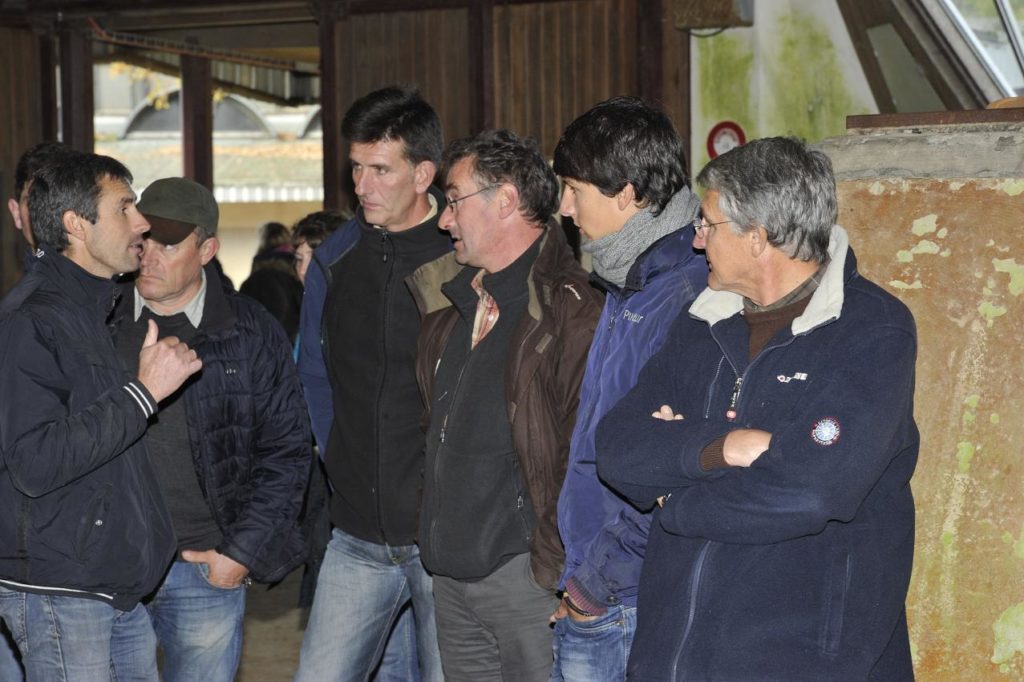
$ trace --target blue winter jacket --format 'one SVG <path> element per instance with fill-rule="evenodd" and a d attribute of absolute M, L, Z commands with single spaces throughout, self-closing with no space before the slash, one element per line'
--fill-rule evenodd
<path fill-rule="evenodd" d="M 309 412 L 313 434 L 322 457 L 327 450 L 327 442 L 333 419 L 333 398 L 321 345 L 323 311 L 329 284 L 328 268 L 347 253 L 358 241 L 360 234 L 359 222 L 353 217 L 336 230 L 314 250 L 312 266 L 308 269 L 304 283 L 305 288 L 301 310 L 298 344 L 298 370 Z"/>
<path fill-rule="evenodd" d="M 843 229 L 835 227 L 829 248 L 831 262 L 803 314 L 778 333 L 751 362 L 748 358 L 748 332 L 738 294 L 705 290 L 673 327 L 661 349 L 643 369 L 636 387 L 604 418 L 597 431 L 599 474 L 619 491 L 642 504 L 670 494 L 663 508 L 655 511 L 641 577 L 637 629 L 628 667 L 631 680 L 913 680 L 904 606 L 913 557 L 914 505 L 909 483 L 918 456 L 919 437 L 913 416 L 916 334 L 913 317 L 900 301 L 859 275 Z M 699 454 L 706 445 L 738 427 L 771 431 L 770 447 L 751 466 L 702 471 Z M 686 419 L 662 422 L 650 416 L 663 403 L 671 406 Z M 732 404 L 736 420 L 726 418 Z"/>
<path fill-rule="evenodd" d="M 704 257 L 693 250 L 693 230 L 685 227 L 658 240 L 633 264 L 622 289 L 595 276 L 594 280 L 609 292 L 589 352 L 566 475 L 558 503 L 559 530 L 566 550 L 566 566 L 560 584 L 561 590 L 572 577 L 574 598 L 582 590 L 584 604 L 635 606 L 641 568 L 651 516 L 649 512 L 641 512 L 598 480 L 595 451 L 595 434 L 599 421 L 635 383 L 642 367 L 662 343 L 673 321 L 707 284 L 707 267 Z"/>

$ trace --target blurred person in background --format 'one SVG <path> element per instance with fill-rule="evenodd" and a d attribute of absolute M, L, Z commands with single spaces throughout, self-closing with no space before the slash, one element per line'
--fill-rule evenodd
<path fill-rule="evenodd" d="M 290 232 L 286 226 L 277 222 L 267 222 L 260 228 L 260 247 L 253 260 L 251 274 L 241 285 L 239 292 L 257 301 L 279 321 L 290 341 L 294 344 L 298 330 L 303 288 L 296 272 Z"/>

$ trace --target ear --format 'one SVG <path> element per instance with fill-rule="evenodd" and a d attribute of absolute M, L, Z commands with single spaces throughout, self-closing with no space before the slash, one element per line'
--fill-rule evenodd
<path fill-rule="evenodd" d="M 752 230 L 748 234 L 751 241 L 751 253 L 755 258 L 759 257 L 765 252 L 769 245 L 767 232 L 763 225 L 759 224 Z"/>
<path fill-rule="evenodd" d="M 199 253 L 202 265 L 204 266 L 210 262 L 219 251 L 219 241 L 216 237 L 212 237 L 205 240 L 199 247 Z"/>
<path fill-rule="evenodd" d="M 21 220 L 19 203 L 16 199 L 10 198 L 7 205 L 13 219 L 15 227 L 20 231 L 24 230 Z"/>
<path fill-rule="evenodd" d="M 512 183 L 505 183 L 500 186 L 496 197 L 500 219 L 506 219 L 518 212 L 520 200 L 518 190 Z"/>
<path fill-rule="evenodd" d="M 84 242 L 86 238 L 86 220 L 72 210 L 66 210 L 62 216 L 62 224 L 71 241 L 75 241 Z"/>
<path fill-rule="evenodd" d="M 619 192 L 616 196 L 616 200 L 617 206 L 620 211 L 624 211 L 631 205 L 635 203 L 635 188 L 631 183 L 627 183 Z M 638 203 L 637 206 L 639 208 Z"/>
<path fill-rule="evenodd" d="M 436 174 L 437 168 L 435 164 L 431 161 L 427 160 L 416 164 L 413 168 L 413 174 L 415 189 L 418 194 L 425 194 Z"/>

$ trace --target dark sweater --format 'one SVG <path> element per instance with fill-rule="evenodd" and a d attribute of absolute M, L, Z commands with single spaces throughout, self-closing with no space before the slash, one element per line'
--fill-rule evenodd
<path fill-rule="evenodd" d="M 202 494 L 194 463 L 194 456 L 190 446 L 183 387 L 160 404 L 160 412 L 152 418 L 146 440 L 151 462 L 171 518 L 177 540 L 177 550 L 207 550 L 217 546 L 223 537 Z M 190 344 L 198 331 L 183 312 L 168 316 L 157 315 L 145 307 L 138 320 L 124 325 L 115 340 L 118 352 L 131 374 L 137 373 L 139 352 L 146 334 L 149 319 L 155 320 L 159 328 L 159 338 L 174 336 Z M 191 385 L 194 380 L 186 381 L 185 387 Z"/>
<path fill-rule="evenodd" d="M 477 580 L 487 576 L 515 556 L 529 551 L 529 540 L 537 523 L 514 448 L 506 398 L 505 373 L 512 338 L 526 310 L 528 300 L 527 277 L 538 252 L 539 240 L 505 270 L 483 276 L 482 287 L 495 299 L 500 314 L 494 328 L 471 350 L 471 336 L 479 297 L 470 284 L 479 271 L 468 267 L 441 288 L 459 311 L 459 318 L 445 348 L 434 379 L 432 417 L 427 436 L 424 496 L 419 539 L 423 563 L 431 572 L 463 580 Z"/>

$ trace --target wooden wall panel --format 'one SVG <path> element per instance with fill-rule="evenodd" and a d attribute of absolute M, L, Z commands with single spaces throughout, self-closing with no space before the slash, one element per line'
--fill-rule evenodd
<path fill-rule="evenodd" d="M 551 154 L 563 129 L 571 120 L 597 102 L 617 94 L 637 94 L 636 71 L 636 0 L 579 0 L 568 2 L 505 5 L 494 8 L 494 50 L 495 124 L 537 138 L 545 154 Z"/>
<path fill-rule="evenodd" d="M 14 229 L 13 221 L 6 207 L 7 201 L 13 194 L 14 174 L 18 158 L 26 149 L 43 140 L 43 122 L 53 116 L 44 116 L 41 107 L 40 82 L 53 84 L 53 77 L 42 79 L 40 69 L 40 39 L 30 29 L 14 28 L 0 28 L 0 142 L 0 197 L 4 206 L 0 209 L 0 293 L 6 292 L 21 275 L 24 244 L 19 233 Z"/>

